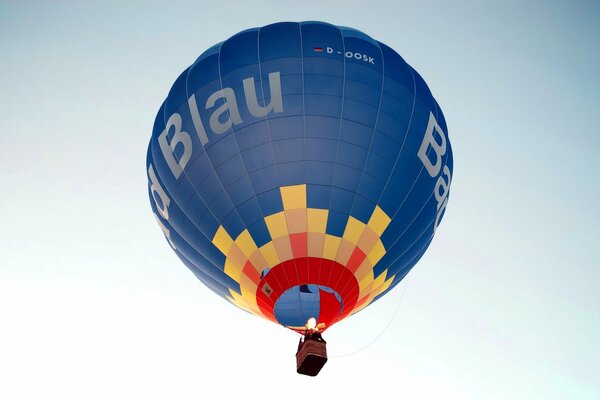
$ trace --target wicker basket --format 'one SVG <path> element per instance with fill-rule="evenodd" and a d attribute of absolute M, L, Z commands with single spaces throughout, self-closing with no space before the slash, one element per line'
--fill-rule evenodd
<path fill-rule="evenodd" d="M 300 347 L 296 355 L 297 361 L 297 373 L 312 376 L 316 376 L 327 361 L 326 343 L 322 341 L 307 339 Z"/>

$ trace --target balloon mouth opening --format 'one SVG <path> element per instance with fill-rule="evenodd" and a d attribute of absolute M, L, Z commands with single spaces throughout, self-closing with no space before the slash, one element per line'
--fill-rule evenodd
<path fill-rule="evenodd" d="M 278 323 L 292 330 L 299 331 L 322 329 L 331 325 L 341 316 L 343 309 L 343 300 L 339 293 L 333 289 L 324 285 L 308 284 L 300 284 L 287 289 L 277 300 L 274 307 L 274 314 Z"/>
<path fill-rule="evenodd" d="M 359 290 L 358 282 L 354 274 L 341 264 L 332 260 L 314 257 L 303 257 L 285 261 L 270 269 L 268 273 L 263 276 L 256 290 L 256 299 L 261 312 L 268 318 L 292 330 L 303 333 L 307 330 L 307 324 L 310 318 L 314 318 L 315 322 L 314 326 L 322 332 L 350 314 L 358 302 Z"/>

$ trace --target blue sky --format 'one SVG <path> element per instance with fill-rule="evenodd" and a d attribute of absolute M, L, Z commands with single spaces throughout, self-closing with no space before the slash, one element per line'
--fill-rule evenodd
<path fill-rule="evenodd" d="M 0 235 L 0 397 L 13 399 L 54 398 L 170 398 L 283 396 L 293 399 L 311 395 L 465 399 L 592 399 L 600 397 L 600 319 L 599 180 L 596 154 L 600 147 L 596 118 L 600 110 L 600 51 L 600 6 L 595 2 L 479 2 L 329 1 L 294 2 L 104 2 L 100 4 L 73 2 L 0 2 Z M 427 253 L 402 284 L 382 300 L 327 332 L 331 359 L 316 380 L 294 373 L 295 334 L 241 312 L 211 293 L 176 259 L 152 217 L 146 192 L 145 155 L 155 113 L 177 75 L 205 49 L 243 29 L 283 20 L 319 20 L 357 28 L 397 50 L 426 80 L 445 113 L 455 161 L 451 196 L 444 221 Z"/>

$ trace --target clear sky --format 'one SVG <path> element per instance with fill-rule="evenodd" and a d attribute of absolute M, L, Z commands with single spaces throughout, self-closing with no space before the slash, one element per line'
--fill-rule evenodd
<path fill-rule="evenodd" d="M 94 399 L 303 398 L 512 399 L 600 399 L 600 240 L 598 203 L 600 188 L 598 161 L 600 98 L 600 4 L 594 1 L 551 2 L 517 1 L 472 2 L 316 1 L 126 2 L 38 2 L 0 1 L 0 358 L 0 399 Z M 243 29 L 284 20 L 318 20 L 357 28 L 394 48 L 424 77 L 444 111 L 454 152 L 454 175 L 447 213 L 429 250 L 401 285 L 379 302 L 327 332 L 330 360 L 317 378 L 295 374 L 296 334 L 240 311 L 205 288 L 176 258 L 155 222 L 147 199 L 145 157 L 155 113 L 176 77 L 205 49 Z"/>

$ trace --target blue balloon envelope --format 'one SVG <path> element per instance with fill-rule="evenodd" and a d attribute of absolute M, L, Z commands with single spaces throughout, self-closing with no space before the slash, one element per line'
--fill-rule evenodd
<path fill-rule="evenodd" d="M 302 333 L 309 318 L 315 318 L 322 330 L 370 305 L 400 282 L 426 251 L 446 210 L 453 167 L 452 153 L 443 114 L 422 77 L 393 50 L 359 31 L 320 22 L 284 22 L 244 31 L 207 50 L 177 78 L 156 117 L 147 155 L 148 188 L 152 210 L 170 246 L 185 265 L 211 290 L 244 310 Z"/>

